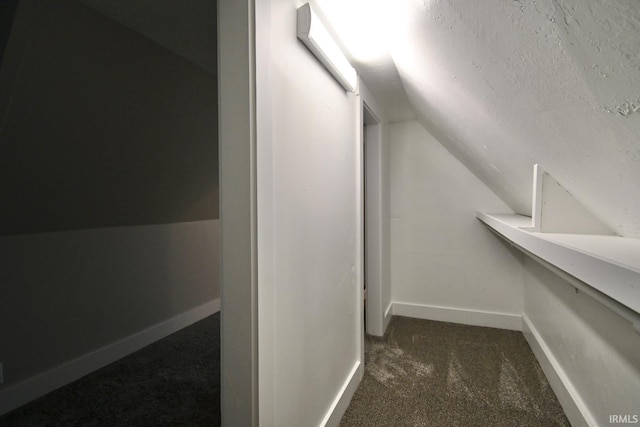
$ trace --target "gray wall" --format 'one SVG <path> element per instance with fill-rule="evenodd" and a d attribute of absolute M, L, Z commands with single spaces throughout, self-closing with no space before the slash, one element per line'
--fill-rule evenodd
<path fill-rule="evenodd" d="M 217 95 L 215 74 L 143 36 L 79 3 L 70 0 L 38 1 L 22 0 L 0 75 L 2 118 L 0 133 L 0 196 L 3 206 L 0 222 L 0 235 L 113 226 L 168 223 L 218 218 L 217 173 Z M 215 27 L 215 11 L 210 24 Z"/>
<path fill-rule="evenodd" d="M 0 74 L 0 284 L 0 360 L 4 365 L 5 383 L 0 386 L 1 391 L 45 371 L 219 298 L 218 262 L 217 78 L 216 73 L 75 0 L 20 0 Z M 211 34 L 216 35 L 215 2 L 201 13 L 210 15 Z M 191 2 L 173 2 L 177 9 Z M 215 64 L 215 49 L 208 58 Z"/>
<path fill-rule="evenodd" d="M 10 34 L 11 29 L 16 8 L 17 8 L 18 0 L 7 0 L 0 2 L 0 64 L 2 63 L 2 59 L 4 55 L 4 50 Z"/>
<path fill-rule="evenodd" d="M 78 0 L 123 24 L 137 31 L 165 47 L 214 73 L 217 73 L 217 58 L 215 54 L 217 49 L 216 0 Z"/>

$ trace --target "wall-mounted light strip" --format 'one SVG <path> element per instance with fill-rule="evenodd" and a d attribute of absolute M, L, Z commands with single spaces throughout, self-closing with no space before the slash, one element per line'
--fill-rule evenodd
<path fill-rule="evenodd" d="M 357 74 L 339 47 L 313 11 L 309 3 L 306 3 L 297 10 L 297 36 L 347 91 L 354 92 L 357 84 Z"/>

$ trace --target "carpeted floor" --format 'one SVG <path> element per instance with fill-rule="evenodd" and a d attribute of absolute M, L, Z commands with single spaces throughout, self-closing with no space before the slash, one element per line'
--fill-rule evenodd
<path fill-rule="evenodd" d="M 384 338 L 366 337 L 365 376 L 341 422 L 341 426 L 466 426 L 491 427 L 536 426 L 545 427 L 570 425 L 522 333 L 518 332 L 399 317 L 394 317 Z"/>
<path fill-rule="evenodd" d="M 1 417 L 0 426 L 5 427 L 75 426 L 79 427 L 92 426 L 219 426 L 220 416 L 220 313 L 217 313 L 139 351 Z"/>
<path fill-rule="evenodd" d="M 567 419 L 522 334 L 517 332 L 398 317 L 394 317 L 384 338 L 367 337 L 365 376 L 342 420 L 341 426 L 510 426 L 569 426 Z M 10 413 L 0 417 L 1 427 L 80 426 L 220 426 L 220 318 L 218 313 L 75 382 Z"/>

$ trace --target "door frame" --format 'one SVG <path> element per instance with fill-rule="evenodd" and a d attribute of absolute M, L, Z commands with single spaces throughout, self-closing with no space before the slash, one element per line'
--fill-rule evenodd
<path fill-rule="evenodd" d="M 366 300 L 366 308 L 365 329 L 368 334 L 379 336 L 383 335 L 391 318 L 390 307 L 390 265 L 389 226 L 388 151 L 386 134 L 388 130 L 384 114 L 367 88 L 361 85 L 361 103 L 363 127 L 362 138 L 364 158 L 364 182 L 363 189 L 364 211 L 364 245 L 363 268 L 367 291 Z"/>

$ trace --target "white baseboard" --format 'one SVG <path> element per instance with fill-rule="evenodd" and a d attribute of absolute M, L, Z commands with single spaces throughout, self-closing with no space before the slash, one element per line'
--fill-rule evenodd
<path fill-rule="evenodd" d="M 396 315 L 423 319 L 486 327 L 520 331 L 522 330 L 522 320 L 521 315 L 494 312 L 490 312 L 455 308 L 413 304 L 400 302 L 393 302 L 392 314 Z"/>
<path fill-rule="evenodd" d="M 320 426 L 325 427 L 335 427 L 339 426 L 340 422 L 350 403 L 352 398 L 360 383 L 364 374 L 364 365 L 359 361 L 357 361 L 348 377 L 323 420 Z"/>
<path fill-rule="evenodd" d="M 523 312 L 523 333 L 539 363 L 568 418 L 573 427 L 580 427 L 584 426 L 593 427 L 597 427 L 598 425 L 595 419 L 582 400 L 566 373 L 553 354 L 550 349 L 528 317 Z"/>
<path fill-rule="evenodd" d="M 50 370 L 0 391 L 0 416 L 52 391 L 79 379 L 88 374 L 143 348 L 148 345 L 161 339 L 210 315 L 220 311 L 220 299 L 216 299 L 130 336 L 63 364 Z"/>

